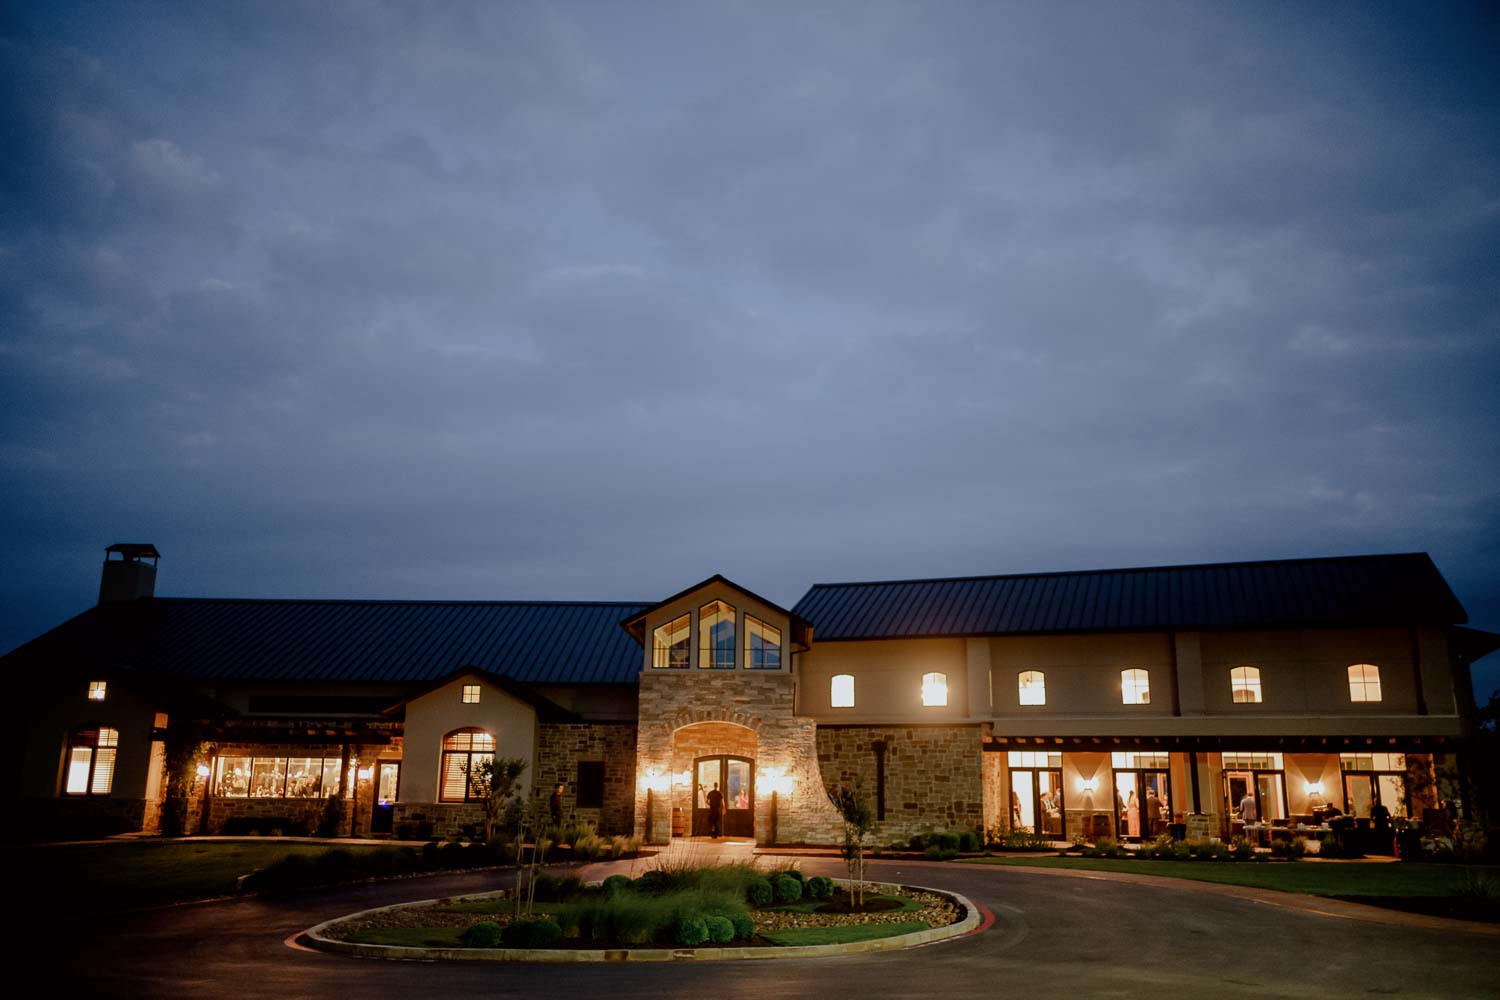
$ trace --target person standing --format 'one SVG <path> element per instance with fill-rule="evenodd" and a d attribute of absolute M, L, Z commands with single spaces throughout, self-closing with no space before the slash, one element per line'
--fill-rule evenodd
<path fill-rule="evenodd" d="M 722 825 L 724 810 L 724 797 L 716 781 L 707 795 L 709 829 L 711 837 L 719 839 L 722 835 Z"/>
<path fill-rule="evenodd" d="M 549 801 L 549 813 L 553 825 L 560 827 L 562 823 L 562 800 L 565 787 L 564 783 L 558 783 Z"/>

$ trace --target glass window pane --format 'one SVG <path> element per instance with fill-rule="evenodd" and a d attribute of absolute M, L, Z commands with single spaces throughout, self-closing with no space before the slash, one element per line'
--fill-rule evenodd
<path fill-rule="evenodd" d="M 1142 818 L 1142 823 L 1146 836 L 1153 837 L 1166 833 L 1171 819 L 1170 784 L 1167 773 L 1149 772 L 1142 775 L 1143 782 L 1146 788 L 1146 796 Z"/>
<path fill-rule="evenodd" d="M 243 757 L 220 757 L 218 763 L 218 782 L 215 794 L 224 797 L 246 797 L 249 792 L 250 759 Z"/>
<path fill-rule="evenodd" d="M 1364 775 L 1347 775 L 1345 780 L 1348 814 L 1352 816 L 1368 818 L 1374 795 L 1371 777 Z"/>
<path fill-rule="evenodd" d="M 726 782 L 725 797 L 727 809 L 748 809 L 750 805 L 750 782 L 749 763 L 738 760 L 728 760 L 726 766 Z"/>
<path fill-rule="evenodd" d="M 93 752 L 92 748 L 76 747 L 70 750 L 69 762 L 66 780 L 65 789 L 67 794 L 82 795 L 88 792 L 89 771 Z"/>
<path fill-rule="evenodd" d="M 722 601 L 713 601 L 699 609 L 699 667 L 705 669 L 735 669 L 735 608 Z"/>
<path fill-rule="evenodd" d="M 252 762 L 250 777 L 250 797 L 281 797 L 283 793 L 284 779 L 284 760 L 276 758 L 255 758 Z"/>
<path fill-rule="evenodd" d="M 720 761 L 716 759 L 699 761 L 697 768 L 697 808 L 708 809 L 707 795 L 720 779 Z"/>
<path fill-rule="evenodd" d="M 1405 797 L 1405 784 L 1402 777 L 1394 775 L 1382 774 L 1376 778 L 1380 802 L 1389 810 L 1392 818 L 1403 818 L 1407 816 L 1407 811 Z"/>
<path fill-rule="evenodd" d="M 1150 704 L 1149 672 L 1143 669 L 1126 669 L 1121 673 L 1122 700 L 1124 704 Z"/>
<path fill-rule="evenodd" d="M 1019 688 L 1019 704 L 1024 705 L 1045 705 L 1046 701 L 1045 688 L 1045 674 L 1040 671 L 1024 671 L 1019 676 L 1018 682 Z"/>
<path fill-rule="evenodd" d="M 1114 775 L 1120 836 L 1140 838 L 1142 829 L 1142 807 L 1136 788 L 1136 774 L 1132 772 L 1118 772 Z"/>
<path fill-rule="evenodd" d="M 1262 703 L 1262 692 L 1259 668 L 1251 666 L 1242 666 L 1231 669 L 1232 700 L 1236 703 Z"/>
<path fill-rule="evenodd" d="M 853 675 L 843 674 L 833 676 L 831 683 L 831 706 L 837 708 L 854 707 L 855 702 L 854 685 Z"/>
<path fill-rule="evenodd" d="M 118 744 L 118 731 L 112 728 L 106 727 L 101 727 L 98 733 L 98 745 L 101 747 L 116 747 Z"/>
<path fill-rule="evenodd" d="M 1055 839 L 1062 839 L 1064 834 L 1064 802 L 1061 775 L 1060 771 L 1046 770 L 1037 773 L 1040 812 L 1038 818 L 1041 832 Z"/>
<path fill-rule="evenodd" d="M 396 801 L 399 776 L 399 765 L 391 764 L 383 764 L 379 766 L 377 795 L 379 803 L 384 804 Z"/>
<path fill-rule="evenodd" d="M 110 748 L 101 748 L 95 752 L 94 769 L 90 794 L 97 795 L 107 795 L 111 792 L 113 771 L 117 750 Z"/>
<path fill-rule="evenodd" d="M 923 675 L 921 691 L 921 702 L 923 706 L 934 707 L 946 706 L 948 702 L 948 691 L 945 673 L 939 672 L 930 672 Z"/>
<path fill-rule="evenodd" d="M 322 774 L 321 793 L 323 797 L 334 797 L 339 791 L 339 774 L 341 763 L 341 758 L 323 758 L 322 763 Z"/>
<path fill-rule="evenodd" d="M 1348 676 L 1351 702 L 1380 702 L 1382 697 L 1378 666 L 1371 664 L 1355 664 L 1348 667 Z"/>
<path fill-rule="evenodd" d="M 670 622 L 655 629 L 653 644 L 653 667 L 659 669 L 680 669 L 689 667 L 690 635 L 690 617 L 685 614 Z"/>
<path fill-rule="evenodd" d="M 747 636 L 747 669 L 781 669 L 781 630 L 747 614 L 745 619 Z"/>
<path fill-rule="evenodd" d="M 1035 832 L 1036 819 L 1033 799 L 1033 772 L 1029 770 L 1011 771 L 1011 792 L 1012 830 L 1027 832 Z"/>
<path fill-rule="evenodd" d="M 1263 822 L 1287 818 L 1283 807 L 1283 775 L 1279 773 L 1258 773 L 1256 777 L 1258 796 L 1259 819 Z"/>
<path fill-rule="evenodd" d="M 321 790 L 322 771 L 323 763 L 321 758 L 290 758 L 287 763 L 286 797 L 305 798 L 318 797 Z"/>
<path fill-rule="evenodd" d="M 445 752 L 442 757 L 442 781 L 440 799 L 444 801 L 464 801 L 468 787 L 468 776 L 469 754 L 465 752 Z"/>

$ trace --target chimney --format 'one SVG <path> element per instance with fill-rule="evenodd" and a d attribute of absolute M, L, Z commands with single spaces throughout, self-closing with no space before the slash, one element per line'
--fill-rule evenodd
<path fill-rule="evenodd" d="M 109 546 L 106 550 L 98 601 L 99 605 L 130 602 L 153 596 L 157 561 L 160 555 L 153 545 L 120 543 Z"/>

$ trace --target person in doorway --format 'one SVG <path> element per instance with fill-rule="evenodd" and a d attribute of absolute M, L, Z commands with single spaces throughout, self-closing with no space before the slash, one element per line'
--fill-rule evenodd
<path fill-rule="evenodd" d="M 562 806 L 563 795 L 565 787 L 564 783 L 557 783 L 549 801 L 549 813 L 553 826 L 561 826 L 563 813 Z"/>
<path fill-rule="evenodd" d="M 722 824 L 725 805 L 724 798 L 716 781 L 707 795 L 709 830 L 711 837 L 718 838 L 722 836 Z"/>
<path fill-rule="evenodd" d="M 1135 838 L 1141 838 L 1141 826 L 1140 807 L 1136 792 L 1132 790 L 1129 795 L 1127 806 L 1127 826 L 1128 836 Z"/>
<path fill-rule="evenodd" d="M 1257 809 L 1254 794 L 1248 790 L 1236 808 L 1242 822 L 1247 825 L 1255 824 L 1257 820 Z"/>
<path fill-rule="evenodd" d="M 1154 787 L 1148 787 L 1146 799 L 1146 826 L 1148 835 L 1155 838 L 1162 830 L 1163 824 L 1161 816 L 1161 803 Z"/>

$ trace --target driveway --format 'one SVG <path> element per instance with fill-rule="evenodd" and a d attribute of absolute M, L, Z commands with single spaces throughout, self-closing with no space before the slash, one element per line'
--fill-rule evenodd
<path fill-rule="evenodd" d="M 1405 997 L 1495 997 L 1500 938 L 1350 920 L 1175 886 L 1155 886 L 987 867 L 874 861 L 870 878 L 957 889 L 995 912 L 996 926 L 978 935 L 909 951 L 828 959 L 746 963 L 509 966 L 485 963 L 404 963 L 353 959 L 292 949 L 283 941 L 316 922 L 368 906 L 499 888 L 504 884 L 492 874 L 447 875 L 311 894 L 290 900 L 243 899 L 113 915 L 95 912 L 74 929 L 46 920 L 44 938 L 11 953 L 19 964 L 55 956 L 44 968 L 50 996 L 295 998 L 456 997 L 660 998 L 665 995 L 752 1000 L 849 997 L 1100 996 L 1176 998 L 1400 996 Z M 843 874 L 838 862 L 807 860 L 802 865 L 809 873 Z"/>

